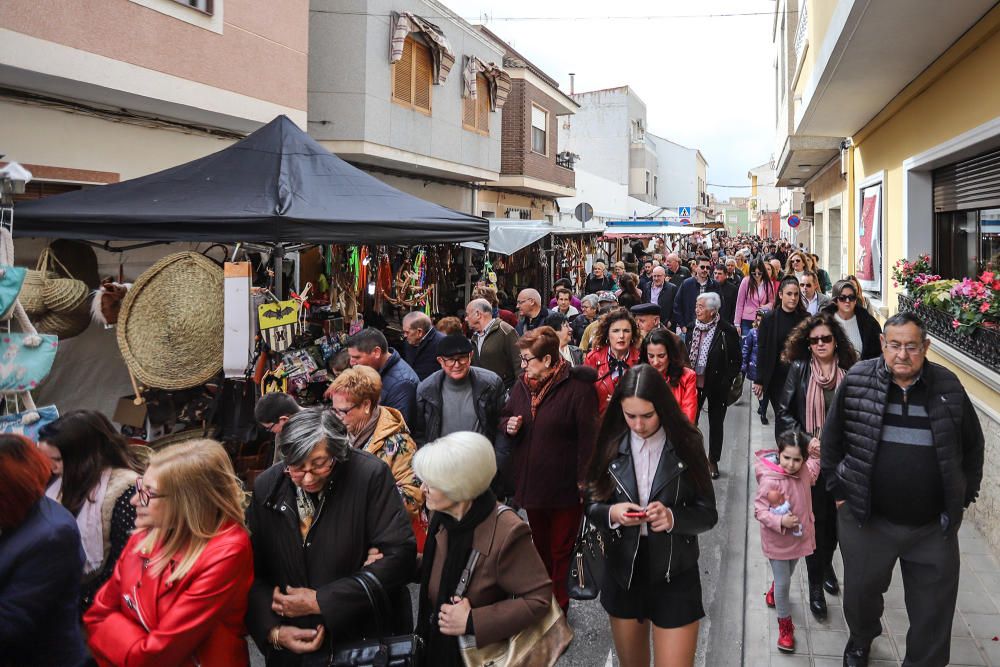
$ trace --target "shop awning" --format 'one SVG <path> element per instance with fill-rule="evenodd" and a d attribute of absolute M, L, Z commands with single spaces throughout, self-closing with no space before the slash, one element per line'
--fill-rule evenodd
<path fill-rule="evenodd" d="M 160 172 L 118 183 L 20 203 L 15 208 L 14 235 L 89 240 L 117 240 L 369 244 L 411 245 L 485 240 L 490 232 L 487 219 L 455 211 L 398 190 L 330 153 L 284 116 L 280 116 L 246 138 L 214 154 Z"/>
<path fill-rule="evenodd" d="M 656 235 L 675 235 L 684 236 L 696 233 L 706 233 L 711 230 L 688 225 L 684 226 L 663 221 L 647 220 L 629 220 L 625 221 L 609 221 L 603 238 L 621 238 L 644 237 Z"/>
<path fill-rule="evenodd" d="M 550 235 L 601 234 L 604 230 L 604 226 L 598 227 L 562 226 L 545 221 L 524 221 L 501 219 L 490 219 L 490 229 L 489 252 L 499 254 L 510 255 Z M 462 245 L 477 250 L 485 250 L 484 245 L 479 243 L 466 243 Z"/>

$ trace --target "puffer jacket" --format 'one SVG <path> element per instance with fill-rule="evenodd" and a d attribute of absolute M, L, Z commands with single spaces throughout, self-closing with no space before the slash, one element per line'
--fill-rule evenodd
<path fill-rule="evenodd" d="M 867 521 L 871 512 L 871 478 L 880 438 L 891 374 L 880 357 L 856 363 L 847 374 L 837 391 L 833 405 L 828 411 L 822 435 L 822 470 L 828 488 L 837 500 L 845 500 L 853 516 L 861 523 Z M 953 534 L 960 526 L 964 510 L 976 499 L 980 488 L 984 457 L 984 437 L 975 409 L 957 377 L 947 368 L 925 360 L 919 382 L 925 382 L 928 394 L 927 406 L 937 457 L 941 468 L 947 521 L 941 521 L 946 534 Z"/>
<path fill-rule="evenodd" d="M 686 571 L 697 566 L 699 556 L 698 535 L 712 529 L 718 520 L 714 491 L 710 487 L 707 493 L 699 491 L 687 474 L 687 465 L 678 457 L 668 439 L 663 449 L 653 480 L 649 502 L 657 500 L 673 511 L 674 525 L 670 532 L 648 531 L 648 543 L 652 566 L 648 574 L 648 580 L 637 582 L 641 584 L 651 584 Z M 627 590 L 637 575 L 634 571 L 635 559 L 639 548 L 640 526 L 610 528 L 610 506 L 623 502 L 639 503 L 638 486 L 631 454 L 630 436 L 626 434 L 619 447 L 618 455 L 609 466 L 608 471 L 615 484 L 615 490 L 610 499 L 600 501 L 592 500 L 586 504 L 586 513 L 590 520 L 605 536 L 606 573 Z"/>
<path fill-rule="evenodd" d="M 761 545 L 765 557 L 775 560 L 795 560 L 812 554 L 816 549 L 815 528 L 815 518 L 813 514 L 811 488 L 819 475 L 820 463 L 819 458 L 809 457 L 795 476 L 788 474 L 777 462 L 777 450 L 762 450 L 755 453 L 755 472 L 758 488 L 754 503 L 755 516 L 761 526 Z M 771 512 L 771 507 L 766 496 L 771 489 L 777 489 L 783 494 L 790 507 L 790 512 L 798 517 L 802 530 L 798 537 L 791 530 L 781 525 L 782 516 Z"/>
<path fill-rule="evenodd" d="M 758 328 L 753 328 L 743 337 L 742 346 L 742 351 L 743 363 L 741 369 L 747 379 L 752 382 L 756 382 L 758 378 L 757 365 L 758 339 Z"/>
<path fill-rule="evenodd" d="M 471 367 L 469 373 L 472 389 L 474 410 L 478 421 L 477 430 L 493 443 L 496 439 L 496 428 L 500 413 L 506 401 L 506 391 L 502 380 L 499 375 L 485 368 Z M 441 436 L 443 406 L 442 387 L 444 380 L 444 372 L 439 370 L 427 378 L 418 386 L 416 420 L 413 431 L 414 438 L 419 446 L 435 440 Z"/>

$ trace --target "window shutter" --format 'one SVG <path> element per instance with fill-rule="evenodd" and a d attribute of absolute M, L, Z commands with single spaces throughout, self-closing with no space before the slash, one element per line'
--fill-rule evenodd
<path fill-rule="evenodd" d="M 489 115 L 490 111 L 489 88 L 486 77 L 481 74 L 477 76 L 477 126 L 479 130 L 489 133 Z"/>
<path fill-rule="evenodd" d="M 414 71 L 412 104 L 418 108 L 427 111 L 431 110 L 432 63 L 430 49 L 422 44 L 414 44 Z"/>
<path fill-rule="evenodd" d="M 471 96 L 463 98 L 463 126 L 470 128 L 475 128 L 477 114 L 476 113 L 477 100 L 473 100 Z"/>
<path fill-rule="evenodd" d="M 966 210 L 1000 206 L 1000 151 L 993 151 L 976 157 L 936 169 L 933 173 L 934 207 L 936 212 Z"/>
<path fill-rule="evenodd" d="M 397 100 L 409 104 L 413 104 L 412 88 L 413 66 L 413 48 L 414 42 L 409 36 L 405 40 L 403 48 L 403 54 L 400 60 L 393 65 L 393 97 Z"/>

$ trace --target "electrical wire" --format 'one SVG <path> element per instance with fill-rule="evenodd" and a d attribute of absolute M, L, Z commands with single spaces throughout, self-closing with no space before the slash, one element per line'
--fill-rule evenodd
<path fill-rule="evenodd" d="M 623 15 L 609 16 L 494 16 L 486 14 L 475 17 L 459 17 L 469 22 L 518 22 L 541 21 L 616 21 L 620 20 L 629 21 L 639 20 L 644 21 L 678 19 L 705 19 L 751 17 L 756 16 L 774 16 L 775 11 L 758 11 L 756 12 L 738 12 L 695 14 L 672 14 L 629 16 Z M 336 15 L 355 16 L 390 17 L 391 13 L 370 12 L 343 10 L 310 9 L 310 13 L 332 14 Z M 423 19 L 454 19 L 456 15 L 440 15 L 420 14 Z M 788 10 L 785 14 L 792 15 L 797 14 L 799 10 Z"/>

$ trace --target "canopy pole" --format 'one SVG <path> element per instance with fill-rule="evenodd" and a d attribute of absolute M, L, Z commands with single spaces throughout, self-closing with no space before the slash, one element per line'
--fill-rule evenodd
<path fill-rule="evenodd" d="M 274 292 L 277 296 L 279 300 L 284 298 L 283 291 L 283 261 L 285 253 L 285 248 L 279 244 L 275 246 L 272 256 L 272 266 L 274 273 Z"/>

